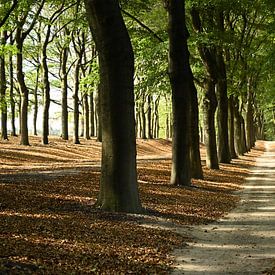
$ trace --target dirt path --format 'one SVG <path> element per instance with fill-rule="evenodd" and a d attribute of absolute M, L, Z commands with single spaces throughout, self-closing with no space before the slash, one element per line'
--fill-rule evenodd
<path fill-rule="evenodd" d="M 270 268 L 275 259 L 275 149 L 275 142 L 266 142 L 266 151 L 262 156 L 257 159 L 256 166 L 251 172 L 251 176 L 247 179 L 245 189 L 241 191 L 241 204 L 229 214 L 222 219 L 212 224 L 204 226 L 196 226 L 184 229 L 182 233 L 188 234 L 193 237 L 193 242 L 188 243 L 188 247 L 184 249 L 175 251 L 176 263 L 175 269 L 172 274 L 261 274 L 266 268 Z"/>

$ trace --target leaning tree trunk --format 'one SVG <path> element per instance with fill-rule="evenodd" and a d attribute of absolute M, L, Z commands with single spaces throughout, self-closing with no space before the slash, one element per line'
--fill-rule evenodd
<path fill-rule="evenodd" d="M 216 141 L 215 120 L 215 113 L 217 106 L 217 102 L 215 92 L 215 84 L 211 79 L 207 79 L 206 88 L 206 89 L 203 100 L 203 117 L 205 136 L 204 134 L 205 139 L 206 153 L 206 164 L 208 168 L 213 169 L 219 169 L 219 165 L 218 161 Z"/>
<path fill-rule="evenodd" d="M 2 54 L 0 56 L 0 96 L 1 116 L 1 139 L 4 140 L 8 140 L 7 123 L 7 111 L 6 92 L 7 87 L 6 84 L 7 80 L 6 82 L 5 56 L 6 55 Z M 4 31 L 1 34 L 1 43 L 0 43 L 2 47 L 6 44 L 7 38 L 7 33 L 8 32 Z"/>
<path fill-rule="evenodd" d="M 190 110 L 191 92 L 191 83 L 193 80 L 189 62 L 189 54 L 187 42 L 189 35 L 186 25 L 185 18 L 185 1 L 172 0 L 166 2 L 166 7 L 168 11 L 169 25 L 169 74 L 172 91 L 173 128 L 172 143 L 172 161 L 171 184 L 176 185 L 187 186 L 191 186 L 191 175 L 190 170 L 191 166 L 190 159 L 190 144 L 191 140 L 190 121 L 191 108 Z"/>
<path fill-rule="evenodd" d="M 118 0 L 85 0 L 88 18 L 99 54 L 100 75 L 101 83 L 101 96 L 102 130 L 102 157 L 100 191 L 97 202 L 97 206 L 105 210 L 129 212 L 141 212 L 141 207 L 137 185 L 136 160 L 135 125 L 134 112 L 134 85 L 133 81 L 134 71 L 134 56 L 129 36 L 121 14 Z"/>

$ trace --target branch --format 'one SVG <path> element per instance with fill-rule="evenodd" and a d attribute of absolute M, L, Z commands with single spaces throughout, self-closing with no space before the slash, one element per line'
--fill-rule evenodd
<path fill-rule="evenodd" d="M 0 27 L 2 27 L 5 23 L 13 11 L 16 7 L 18 3 L 18 2 L 19 1 L 15 0 L 14 1 L 11 7 L 7 13 L 1 21 L 0 23 Z"/>
<path fill-rule="evenodd" d="M 122 10 L 122 14 L 123 13 L 135 21 L 142 27 L 144 28 L 160 42 L 164 42 L 164 40 L 160 37 L 151 29 L 147 26 L 134 16 L 126 11 L 122 9 L 121 12 Z"/>

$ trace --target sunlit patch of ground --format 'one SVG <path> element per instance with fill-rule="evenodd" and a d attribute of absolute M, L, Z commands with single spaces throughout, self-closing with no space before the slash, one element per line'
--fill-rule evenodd
<path fill-rule="evenodd" d="M 42 146 L 38 137 L 30 137 L 31 146 L 26 147 L 20 146 L 18 138 L 12 138 L 7 142 L 0 143 L 0 199 L 0 274 L 7 274 L 13 272 L 20 274 L 32 273 L 37 274 L 70 274 L 74 273 L 89 274 L 97 273 L 104 274 L 123 274 L 127 273 L 144 274 L 166 274 L 172 261 L 169 254 L 173 247 L 184 244 L 184 238 L 172 232 L 140 226 L 146 219 L 152 221 L 160 217 L 179 224 L 198 224 L 212 222 L 234 207 L 239 198 L 232 192 L 239 189 L 248 173 L 248 168 L 252 166 L 256 157 L 262 153 L 263 149 L 261 143 L 250 153 L 227 165 L 221 165 L 221 170 L 214 171 L 204 168 L 205 180 L 193 180 L 193 187 L 187 189 L 169 185 L 171 161 L 167 159 L 171 154 L 171 142 L 165 140 L 147 141 L 139 140 L 137 145 L 138 153 L 138 171 L 139 187 L 143 206 L 148 210 L 149 216 L 129 216 L 122 214 L 108 214 L 93 208 L 99 188 L 101 144 L 93 140 L 87 141 L 81 140 L 82 145 L 74 145 L 71 141 L 67 143 L 57 138 L 51 138 L 49 146 Z"/>

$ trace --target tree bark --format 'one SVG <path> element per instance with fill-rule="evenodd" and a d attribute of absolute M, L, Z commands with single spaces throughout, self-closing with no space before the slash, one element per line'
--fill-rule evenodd
<path fill-rule="evenodd" d="M 13 61 L 13 56 L 14 55 L 10 54 L 9 59 L 9 70 L 10 88 L 10 105 L 11 111 L 10 109 L 11 117 L 11 136 L 17 136 L 16 132 L 15 121 L 15 108 L 14 91 L 14 83 L 13 76 L 14 78 Z"/>
<path fill-rule="evenodd" d="M 185 18 L 185 1 L 172 0 L 170 1 L 166 1 L 166 6 L 168 13 L 168 17 L 169 21 L 168 25 L 169 43 L 169 74 L 172 91 L 173 128 L 172 143 L 172 160 L 171 183 L 172 185 L 189 186 L 191 185 L 191 174 L 190 170 L 191 166 L 190 159 L 190 145 L 191 139 L 190 118 L 191 111 L 190 107 L 192 75 L 189 62 L 189 54 L 187 42 L 189 35 L 186 25 Z"/>
<path fill-rule="evenodd" d="M 23 58 L 22 54 L 23 46 L 23 41 L 20 37 L 20 30 L 19 30 L 16 36 L 16 42 L 18 51 L 17 54 L 17 78 L 19 86 L 21 100 L 20 113 L 20 131 L 21 137 L 20 144 L 23 145 L 29 145 L 28 128 L 28 104 L 29 92 L 27 87 L 25 83 L 23 69 Z"/>
<path fill-rule="evenodd" d="M 61 117 L 62 129 L 61 136 L 63 140 L 67 140 L 69 139 L 68 122 L 68 77 L 67 66 L 68 54 L 69 50 L 67 46 L 62 49 L 61 56 L 61 68 L 60 72 L 61 80 L 61 89 L 62 93 L 61 106 Z"/>
<path fill-rule="evenodd" d="M 203 174 L 201 162 L 200 149 L 199 125 L 199 111 L 198 104 L 197 91 L 195 86 L 193 82 L 193 85 L 191 85 L 191 120 L 190 118 L 191 124 L 191 172 L 191 176 L 196 179 L 203 179 Z"/>
<path fill-rule="evenodd" d="M 101 93 L 102 131 L 102 157 L 100 191 L 97 203 L 97 206 L 105 210 L 137 213 L 142 210 L 139 198 L 137 184 L 136 161 L 135 123 L 134 116 L 134 85 L 133 81 L 134 71 L 134 56 L 129 36 L 121 14 L 118 0 L 85 0 L 89 23 L 94 36 L 95 41 L 99 54 Z"/>
<path fill-rule="evenodd" d="M 89 101 L 90 105 L 89 103 L 90 119 L 90 136 L 93 137 L 95 136 L 95 122 L 94 115 L 95 117 L 94 110 L 94 102 L 93 93 L 90 93 L 89 97 Z"/>
<path fill-rule="evenodd" d="M 77 61 L 76 60 L 74 75 L 74 91 L 73 95 L 74 107 L 74 137 L 73 135 L 74 144 L 80 144 L 79 135 L 79 79 L 80 67 L 81 61 L 79 57 Z"/>
<path fill-rule="evenodd" d="M 228 133 L 228 105 L 227 88 L 227 84 L 226 71 L 224 62 L 223 57 L 221 53 L 219 53 L 218 56 L 220 71 L 220 76 L 217 81 L 216 88 L 217 99 L 218 103 L 217 114 L 217 125 L 218 131 L 217 136 L 218 152 L 218 156 L 219 162 L 224 163 L 230 163 L 231 157 L 229 146 Z"/>
<path fill-rule="evenodd" d="M 215 92 L 215 83 L 210 79 L 208 79 L 206 85 L 206 91 L 204 95 L 203 102 L 203 117 L 205 136 L 204 134 L 205 139 L 206 153 L 206 166 L 211 169 L 219 169 L 219 165 L 218 161 L 216 141 L 215 120 L 215 113 L 217 106 L 217 102 Z"/>
<path fill-rule="evenodd" d="M 4 140 L 8 140 L 7 123 L 7 109 L 6 94 L 7 86 L 6 73 L 6 69 L 5 67 L 6 63 L 4 54 L 1 54 L 0 59 L 0 92 L 1 120 L 1 139 Z M 2 30 L 1 35 L 1 45 L 2 47 L 6 45 L 7 39 L 7 32 Z"/>
<path fill-rule="evenodd" d="M 236 150 L 235 152 L 234 138 L 235 134 L 234 123 L 234 100 L 232 94 L 229 98 L 229 145 L 231 157 L 232 159 L 237 157 Z"/>

